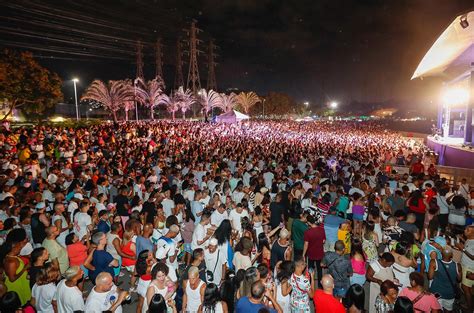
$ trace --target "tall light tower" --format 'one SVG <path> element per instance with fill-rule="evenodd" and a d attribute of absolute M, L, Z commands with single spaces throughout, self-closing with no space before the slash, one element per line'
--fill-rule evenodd
<path fill-rule="evenodd" d="M 134 83 L 135 91 L 136 94 L 137 80 L 139 78 L 143 80 L 144 79 L 143 68 L 143 51 L 142 53 L 143 46 L 140 40 L 138 40 L 136 46 L 136 79 Z M 135 105 L 136 121 L 138 122 L 139 118 L 138 117 L 138 102 L 135 93 Z"/>
<path fill-rule="evenodd" d="M 180 86 L 184 86 L 183 70 L 182 69 L 183 65 L 182 54 L 182 47 L 181 38 L 178 38 L 177 42 L 176 53 L 176 68 L 174 84 L 174 89 L 178 89 Z"/>
<path fill-rule="evenodd" d="M 188 74 L 186 87 L 191 89 L 194 95 L 197 95 L 197 93 L 201 88 L 201 84 L 199 75 L 198 62 L 198 56 L 202 51 L 198 50 L 198 46 L 201 41 L 197 37 L 198 33 L 203 31 L 196 27 L 197 20 L 193 20 L 191 23 L 191 26 L 189 30 L 185 30 L 189 37 L 188 47 L 189 49 L 188 53 L 190 57 Z M 197 105 L 193 104 L 193 116 L 196 117 L 196 106 Z"/>
<path fill-rule="evenodd" d="M 159 77 L 163 78 L 162 63 L 162 49 L 161 38 L 158 38 L 155 44 L 155 77 L 159 76 Z"/>
<path fill-rule="evenodd" d="M 217 47 L 214 43 L 214 39 L 211 39 L 209 43 L 208 58 L 208 69 L 207 90 L 216 90 L 217 88 L 215 72 L 215 67 L 217 64 L 215 61 L 215 59 L 218 55 L 214 52 Z"/>
<path fill-rule="evenodd" d="M 79 80 L 78 78 L 74 78 L 72 79 L 74 86 L 75 99 L 76 115 L 76 119 L 78 122 L 80 118 L 79 113 L 78 103 L 77 90 L 76 84 L 80 81 Z"/>

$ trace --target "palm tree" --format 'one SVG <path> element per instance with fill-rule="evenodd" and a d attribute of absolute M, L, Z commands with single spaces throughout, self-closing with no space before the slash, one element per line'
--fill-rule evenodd
<path fill-rule="evenodd" d="M 221 95 L 220 93 L 221 103 L 217 106 L 220 108 L 225 112 L 227 112 L 231 110 L 235 107 L 236 103 L 236 94 L 234 93 L 227 95 L 223 93 Z"/>
<path fill-rule="evenodd" d="M 255 92 L 250 92 L 244 93 L 246 92 L 242 92 L 237 95 L 236 100 L 237 103 L 240 104 L 246 114 L 250 111 L 251 107 L 260 102 L 261 102 L 261 100 L 257 95 Z"/>
<path fill-rule="evenodd" d="M 202 107 L 202 111 L 206 118 L 207 118 L 208 112 L 210 111 L 215 107 L 220 107 L 221 103 L 222 102 L 221 97 L 218 93 L 213 90 L 206 91 L 205 89 L 201 89 L 199 93 L 198 94 L 199 96 L 198 101 Z"/>
<path fill-rule="evenodd" d="M 159 75 L 156 78 L 145 83 L 140 77 L 135 80 L 135 91 L 137 99 L 139 102 L 150 109 L 150 114 L 152 121 L 154 118 L 154 108 L 160 104 L 164 104 L 163 100 L 165 95 L 163 90 L 165 88 L 163 79 Z"/>
<path fill-rule="evenodd" d="M 125 121 L 128 121 L 129 119 L 129 117 L 128 112 L 132 110 L 134 110 L 133 109 L 135 105 L 135 101 L 131 100 L 126 100 L 128 101 L 125 101 L 123 106 L 125 113 Z"/>
<path fill-rule="evenodd" d="M 183 90 L 185 89 L 182 86 L 178 88 L 173 97 L 174 98 L 175 98 L 179 108 L 181 111 L 183 115 L 183 119 L 185 119 L 185 112 L 190 109 L 192 105 L 195 101 L 195 99 L 190 89 Z"/>
<path fill-rule="evenodd" d="M 126 102 L 133 101 L 134 95 L 134 91 L 130 80 L 111 80 L 106 84 L 99 80 L 94 80 L 91 84 L 87 89 L 81 99 L 88 99 L 93 100 L 99 103 L 105 108 L 111 112 L 113 116 L 114 122 L 117 122 L 117 112 L 124 107 Z"/>

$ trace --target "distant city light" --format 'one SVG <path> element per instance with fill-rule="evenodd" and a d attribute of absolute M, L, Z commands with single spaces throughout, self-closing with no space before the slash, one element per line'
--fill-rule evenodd
<path fill-rule="evenodd" d="M 309 102 L 307 101 L 306 100 L 303 104 L 308 107 L 309 106 Z"/>
<path fill-rule="evenodd" d="M 442 95 L 442 101 L 447 105 L 455 105 L 462 104 L 466 103 L 469 99 L 469 92 L 467 89 L 459 88 L 449 88 L 444 91 Z"/>
<path fill-rule="evenodd" d="M 79 80 L 78 78 L 73 78 L 72 81 L 76 83 L 80 81 Z"/>
<path fill-rule="evenodd" d="M 334 101 L 333 100 L 330 104 L 330 108 L 335 109 L 338 107 L 338 103 Z"/>

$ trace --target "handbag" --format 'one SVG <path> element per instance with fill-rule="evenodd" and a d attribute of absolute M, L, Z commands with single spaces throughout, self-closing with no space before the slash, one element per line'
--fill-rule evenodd
<path fill-rule="evenodd" d="M 213 271 L 206 270 L 208 271 L 205 272 L 206 276 L 206 279 L 207 283 L 210 283 L 214 281 L 214 273 L 217 267 L 219 259 L 220 254 L 220 250 L 218 250 L 217 260 L 216 261 L 215 266 Z"/>

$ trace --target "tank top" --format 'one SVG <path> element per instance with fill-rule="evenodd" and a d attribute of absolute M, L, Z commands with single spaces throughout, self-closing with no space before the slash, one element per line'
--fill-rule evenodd
<path fill-rule="evenodd" d="M 278 303 L 282 308 L 284 313 L 285 312 L 289 312 L 290 310 L 290 294 L 283 296 L 282 291 L 282 287 L 280 282 L 277 282 L 277 290 L 276 299 Z"/>
<path fill-rule="evenodd" d="M 271 267 L 273 268 L 275 267 L 277 262 L 281 260 L 281 261 L 284 260 L 285 253 L 287 249 L 287 247 L 283 247 L 279 244 L 279 240 L 276 240 L 272 247 L 271 252 Z"/>
<path fill-rule="evenodd" d="M 11 282 L 6 274 L 4 274 L 5 278 L 5 284 L 9 291 L 15 291 L 18 295 L 20 299 L 22 305 L 24 305 L 30 300 L 31 296 L 31 291 L 29 283 L 28 275 L 28 271 L 24 271 L 22 275 L 18 279 L 13 282 Z M 17 274 L 21 272 L 25 266 L 25 265 L 21 258 L 14 256 L 8 256 L 11 258 L 17 258 L 19 263 L 18 267 L 15 274 Z"/>
<path fill-rule="evenodd" d="M 188 282 L 186 286 L 187 304 L 186 312 L 194 313 L 198 311 L 199 307 L 201 304 L 201 300 L 200 289 L 202 285 L 205 283 L 201 280 L 200 280 L 198 285 L 195 290 L 191 288 L 189 281 Z"/>
<path fill-rule="evenodd" d="M 46 237 L 45 226 L 39 219 L 40 213 L 34 213 L 31 217 L 31 229 L 32 233 L 33 241 L 36 244 L 41 244 Z"/>
<path fill-rule="evenodd" d="M 131 255 L 131 257 L 123 257 L 122 260 L 122 264 L 125 266 L 134 266 L 136 263 L 136 259 L 132 258 L 135 257 L 136 251 L 135 251 L 131 249 L 132 241 L 129 241 L 126 245 L 122 246 L 122 252 L 128 255 Z"/>
<path fill-rule="evenodd" d="M 364 206 L 358 205 L 353 205 L 352 208 L 352 213 L 355 215 L 364 215 L 365 211 L 365 210 Z"/>
<path fill-rule="evenodd" d="M 366 273 L 365 261 L 363 260 L 357 260 L 354 258 L 351 259 L 351 263 L 353 270 L 353 272 L 360 275 L 365 275 Z"/>
<path fill-rule="evenodd" d="M 107 239 L 106 251 L 111 254 L 114 259 L 118 260 L 122 259 L 121 258 L 118 254 L 113 244 L 114 239 L 117 238 L 119 239 L 119 243 L 121 243 L 121 241 L 120 237 L 116 234 L 108 233 L 106 237 Z"/>
<path fill-rule="evenodd" d="M 450 281 L 451 281 L 456 285 L 457 269 L 455 261 L 448 262 L 444 262 L 438 259 L 436 261 L 437 269 L 434 274 L 434 277 L 431 284 L 430 289 L 431 293 L 439 293 L 443 299 L 453 299 L 455 295 L 454 290 Z M 449 277 L 447 276 L 449 272 Z"/>
<path fill-rule="evenodd" d="M 152 287 L 154 290 L 154 294 L 161 294 L 164 298 L 166 295 L 167 291 L 167 287 L 166 287 L 163 289 L 161 289 L 152 282 L 153 283 L 150 283 L 148 288 Z M 148 299 L 145 298 L 142 308 L 142 313 L 147 313 L 148 311 Z M 147 290 L 148 292 L 148 289 Z M 145 293 L 146 295 L 146 292 Z M 151 302 L 151 299 L 150 300 Z"/>
<path fill-rule="evenodd" d="M 214 309 L 213 313 L 221 313 L 225 312 L 223 310 L 223 306 L 221 301 L 220 301 L 216 303 Z M 202 311 L 205 312 L 205 310 L 203 307 Z"/>

